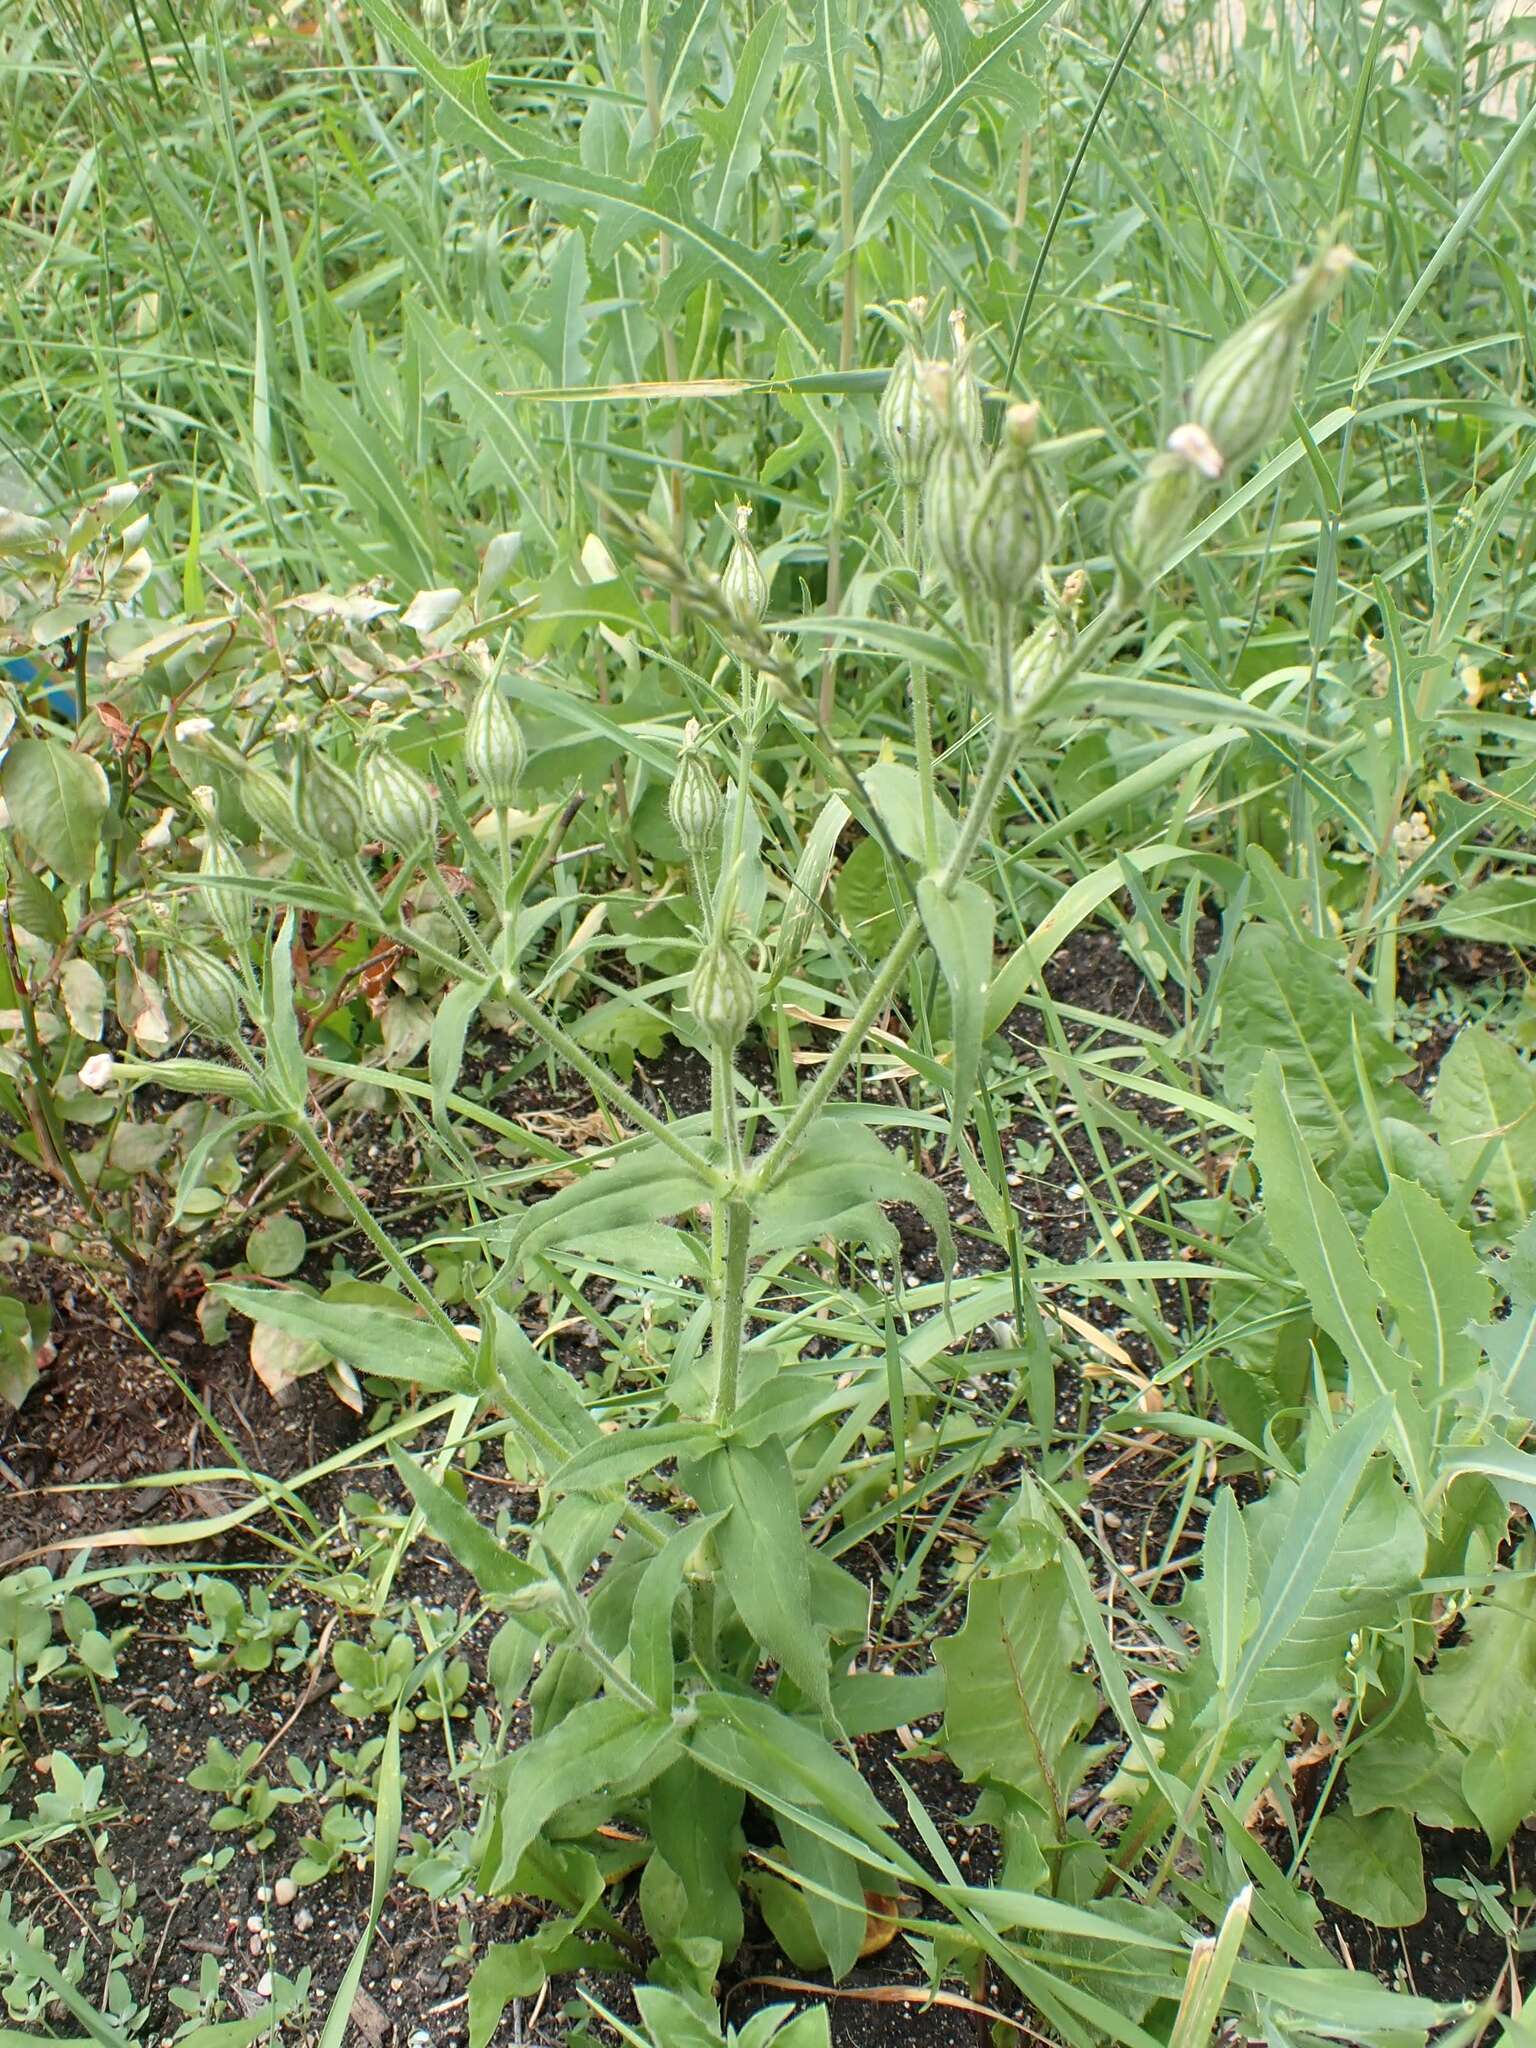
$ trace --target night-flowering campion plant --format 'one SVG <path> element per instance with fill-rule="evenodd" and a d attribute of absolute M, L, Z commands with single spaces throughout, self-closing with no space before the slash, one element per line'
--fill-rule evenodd
<path fill-rule="evenodd" d="M 613 1934 L 597 1852 L 631 1847 L 656 1981 L 711 2025 L 716 1978 L 742 1941 L 748 1797 L 776 1829 L 773 1880 L 788 1890 L 805 1943 L 844 1977 L 869 1936 L 865 1898 L 936 1892 L 963 1915 L 968 1898 L 903 1848 L 850 1757 L 852 1734 L 894 1729 L 931 1710 L 912 1678 L 877 1668 L 866 1591 L 802 1521 L 827 1484 L 829 1444 L 907 1398 L 891 1331 L 854 1329 L 829 1370 L 799 1304 L 817 1262 L 855 1254 L 893 1263 L 900 1247 L 886 1209 L 905 1204 L 929 1224 L 946 1270 L 954 1256 L 945 1199 L 900 1149 L 864 1062 L 893 1009 L 917 991 L 936 1043 L 902 1072 L 953 1155 L 979 1162 L 987 1050 L 997 1030 L 998 863 L 985 859 L 1015 773 L 1040 766 L 1045 723 L 1139 631 L 1139 606 L 1202 510 L 1284 424 L 1309 321 L 1343 272 L 1336 251 L 1213 356 L 1195 378 L 1188 418 L 1144 459 L 1102 531 L 1078 532 L 1064 450 L 1050 451 L 1034 401 L 981 390 L 964 322 L 952 321 L 949 360 L 929 359 L 920 302 L 891 314 L 902 340 L 885 389 L 847 445 L 878 445 L 887 467 L 859 479 L 884 505 L 869 598 L 870 660 L 895 663 L 908 729 L 874 762 L 849 761 L 808 702 L 788 619 L 766 629 L 770 582 L 740 509 L 725 536 L 632 524 L 645 601 L 596 653 L 655 659 L 681 715 L 649 714 L 611 774 L 617 813 L 630 818 L 632 769 L 672 830 L 671 868 L 631 917 L 645 948 L 626 1000 L 683 1039 L 709 1077 L 708 1107 L 675 1115 L 660 1094 L 624 1079 L 589 1017 L 562 1018 L 562 992 L 611 913 L 560 872 L 552 835 L 581 796 L 517 812 L 525 787 L 547 793 L 512 701 L 526 675 L 509 643 L 490 677 L 478 650 L 462 656 L 468 715 L 432 723 L 432 787 L 375 732 L 350 771 L 345 747 L 302 752 L 292 812 L 281 783 L 252 766 L 248 807 L 292 859 L 262 886 L 292 906 L 258 957 L 228 970 L 186 942 L 172 985 L 184 1017 L 232 1041 L 242 1089 L 288 1132 L 414 1309 L 413 1342 L 317 1303 L 315 1337 L 362 1372 L 427 1372 L 455 1401 L 454 1433 L 504 1428 L 518 1469 L 538 1485 L 538 1513 L 493 1538 L 437 1473 L 399 1453 L 398 1469 L 427 1525 L 478 1577 L 503 1618 L 493 1659 L 503 1699 L 527 1704 L 528 1740 L 480 1770 L 484 1802 L 465 1868 L 485 1892 L 546 1902 L 571 1942 Z M 453 1145 L 456 1119 L 507 1119 L 457 1092 L 467 1032 L 484 1009 L 593 1095 L 615 1140 L 599 1157 L 573 1151 L 556 1191 L 528 1203 L 475 1183 L 476 1221 L 463 1232 L 487 1273 L 467 1332 L 403 1257 L 305 1113 L 316 1058 L 295 1022 L 293 953 L 298 910 L 362 942 L 385 944 L 442 991 L 426 1054 L 433 1129 Z M 623 1389 L 599 1423 L 539 1329 L 552 1277 L 613 1271 L 609 1310 L 628 1261 L 672 1289 L 676 1337 L 640 1392 Z M 838 933 L 848 984 L 812 1012 L 797 979 L 855 816 L 899 880 L 877 941 Z M 1009 1838 L 1042 1891 L 1071 1820 L 1069 1769 L 1059 1814 Z M 1020 1544 L 1054 1559 L 1060 1532 L 1043 1501 Z M 647 638 L 662 611 L 679 614 L 692 637 L 658 651 Z M 1055 1397 L 1047 1374 L 1030 1394 L 1048 1434 Z M 277 1313 L 257 1289 L 230 1294 L 254 1319 Z M 610 707 L 593 689 L 591 729 L 611 734 Z M 942 675 L 943 753 L 935 748 L 935 680 Z M 206 885 L 240 880 L 210 853 Z M 1099 1939 L 1080 1900 L 1072 1938 Z M 1116 565 L 1107 591 L 1093 588 L 1105 551 Z"/>

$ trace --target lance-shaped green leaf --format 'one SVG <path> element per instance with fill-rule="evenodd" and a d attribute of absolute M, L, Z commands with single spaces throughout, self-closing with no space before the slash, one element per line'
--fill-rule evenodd
<path fill-rule="evenodd" d="M 108 781 L 99 763 L 54 739 L 19 739 L 12 744 L 0 768 L 0 793 L 9 811 L 11 826 L 30 850 L 68 884 L 86 882 L 93 871 L 109 800 Z M 40 885 L 23 899 L 17 915 L 23 915 L 28 902 L 37 902 Z"/>
<path fill-rule="evenodd" d="M 1335 1197 L 1321 1182 L 1290 1107 L 1278 1058 L 1267 1059 L 1254 1089 L 1255 1157 L 1262 1177 L 1266 1217 L 1271 1234 L 1307 1293 L 1316 1324 L 1336 1342 L 1348 1366 L 1357 1404 L 1363 1405 L 1379 1395 L 1391 1395 L 1395 1408 L 1395 1437 L 1408 1477 L 1421 1495 L 1427 1486 L 1428 1421 L 1412 1390 L 1412 1366 L 1388 1344 L 1377 1314 L 1382 1297 L 1363 1260 Z"/>
<path fill-rule="evenodd" d="M 445 1332 L 424 1321 L 402 1300 L 400 1311 L 355 1302 L 322 1300 L 300 1287 L 263 1289 L 219 1282 L 212 1291 L 250 1321 L 318 1345 L 324 1352 L 363 1373 L 407 1382 L 438 1391 L 472 1392 L 475 1378 L 470 1362 Z"/>
<path fill-rule="evenodd" d="M 550 1732 L 535 1738 L 485 1774 L 497 1799 L 497 1824 L 487 1837 L 493 1854 L 481 1876 L 482 1888 L 493 1895 L 510 1885 L 525 1851 L 562 1807 L 600 1792 L 618 1801 L 642 1788 L 666 1769 L 679 1752 L 680 1742 L 670 1715 L 644 1712 L 625 1699 L 607 1696 L 577 1705 Z"/>
<path fill-rule="evenodd" d="M 951 1001 L 953 1056 L 953 1085 L 951 1107 L 951 1136 L 957 1139 L 964 1126 L 979 1069 L 985 1006 L 992 973 L 995 908 L 990 893 L 975 882 L 963 881 L 947 895 L 932 878 L 925 877 L 918 882 L 917 899 L 926 930 L 943 973 Z"/>
<path fill-rule="evenodd" d="M 809 1244 L 827 1236 L 843 1234 L 860 1218 L 864 1234 L 878 1240 L 884 1233 L 869 1230 L 867 1219 L 878 1219 L 877 1202 L 906 1202 L 916 1207 L 935 1232 L 946 1269 L 954 1264 L 953 1236 L 941 1191 L 883 1145 L 867 1127 L 849 1116 L 835 1115 L 816 1124 L 772 1190 L 755 1201 L 751 1247 L 756 1255 Z"/>
<path fill-rule="evenodd" d="M 614 1233 L 658 1226 L 666 1219 L 690 1212 L 709 1197 L 709 1186 L 659 1143 L 639 1147 L 607 1166 L 595 1168 L 545 1201 L 528 1208 L 508 1232 L 505 1249 L 508 1260 L 521 1261 L 570 1247 L 591 1249 L 601 1244 L 611 1248 Z"/>
<path fill-rule="evenodd" d="M 1464 1183 L 1474 1177 L 1491 1195 L 1498 1224 L 1511 1235 L 1525 1226 L 1536 1211 L 1536 1070 L 1506 1041 L 1479 1024 L 1461 1031 L 1438 1069 L 1432 1108 L 1434 1119 L 1455 1171 Z"/>
<path fill-rule="evenodd" d="M 1042 1846 L 1048 1849 L 1064 1841 L 1070 1801 L 1089 1759 L 1080 1737 L 1100 1710 L 1097 1689 L 1077 1668 L 1087 1648 L 1063 1566 L 1054 1554 L 1032 1564 L 1023 1554 L 1000 1570 L 983 1569 L 970 1583 L 964 1628 L 935 1649 L 946 1678 L 945 1743 L 951 1757 L 970 1782 L 1021 1792 L 1044 1816 L 1051 1836 Z"/>
<path fill-rule="evenodd" d="M 814 1612 L 810 1563 L 793 1480 L 782 1444 L 773 1442 L 749 1448 L 733 1442 L 681 1470 L 682 1481 L 705 1514 L 723 1516 L 713 1535 L 725 1585 L 741 1617 L 767 1657 L 777 1662 L 805 1696 L 830 1718 L 828 1631 Z"/>
<path fill-rule="evenodd" d="M 1427 1189 L 1393 1176 L 1386 1199 L 1373 1211 L 1363 1239 L 1367 1267 L 1397 1316 L 1399 1338 L 1428 1390 L 1436 1395 L 1465 1384 L 1481 1364 L 1482 1346 L 1469 1326 L 1485 1321 L 1491 1313 L 1493 1289 L 1468 1236 Z"/>

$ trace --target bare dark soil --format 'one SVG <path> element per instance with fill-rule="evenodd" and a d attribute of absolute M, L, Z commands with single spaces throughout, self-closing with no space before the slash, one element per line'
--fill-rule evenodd
<path fill-rule="evenodd" d="M 275 1889 L 322 1813 L 313 1800 L 277 1808 L 272 1846 L 260 1854 L 208 1826 L 216 1798 L 186 1783 L 212 1740 L 273 1745 L 260 1771 L 287 1786 L 291 1759 L 313 1774 L 384 1728 L 338 1714 L 329 1654 L 291 1672 L 198 1674 L 177 1631 L 187 1610 L 142 1597 L 153 1580 L 216 1563 L 260 1569 L 275 1605 L 302 1608 L 314 1643 L 367 1636 L 366 1614 L 314 1597 L 270 1544 L 270 1515 L 210 1541 L 177 1543 L 174 1527 L 229 1515 L 252 1497 L 247 1471 L 288 1480 L 351 1448 L 356 1460 L 305 1489 L 320 1535 L 312 1547 L 340 1570 L 357 1557 L 359 1491 L 388 1515 L 404 1507 L 392 1470 L 318 1376 L 299 1383 L 292 1406 L 276 1407 L 251 1373 L 243 1331 L 214 1348 L 204 1344 L 190 1302 L 174 1303 L 151 1349 L 74 1268 L 37 1256 L 6 1273 L 6 1285 L 53 1300 L 55 1355 L 22 1411 L 0 1417 L 0 1572 L 42 1560 L 59 1569 L 82 1538 L 94 1538 L 90 1566 L 137 1566 L 139 1577 L 96 1592 L 99 1626 L 133 1628 L 110 1699 L 147 1720 L 146 1755 L 107 1758 L 107 1859 L 122 1883 L 134 1883 L 147 1934 L 133 1982 L 168 2032 L 170 1987 L 195 1982 L 203 1955 L 221 1959 L 230 1996 L 250 2004 L 265 1972 L 312 1969 L 318 2014 L 345 1967 L 368 1912 L 369 1870 L 350 1861 L 284 1906 Z M 535 1925 L 526 1908 L 452 1893 L 442 1905 L 397 1879 L 367 1969 L 350 2039 L 366 2048 L 445 2048 L 466 2038 L 465 1985 L 476 1954 Z M 848 2048 L 971 2048 L 988 2038 L 989 2018 L 957 2005 L 924 2007 L 922 1971 L 900 1937 L 841 1986 L 806 1985 L 758 1925 L 724 1986 L 734 2023 L 760 2004 L 826 1995 L 834 2040 Z M 1329 1935 L 1344 1960 L 1435 1997 L 1486 1996 L 1507 1966 L 1505 1945 L 1432 1888 L 1426 1923 L 1397 1937 L 1330 1912 Z M 1094 1233 L 1084 1193 L 1102 1173 L 1090 1136 L 1074 1123 L 1061 1150 L 1023 1098 L 1010 1102 L 1004 1153 L 1030 1162 L 1008 1177 L 1030 1251 L 1063 1263 L 1081 1255 Z M 419 1725 L 405 1740 L 405 1837 L 441 1844 L 474 1824 L 476 1793 L 460 1761 L 477 1711 L 500 1713 L 484 1669 L 492 1623 L 478 1622 L 457 1647 L 472 1671 L 459 1719 Z M 1174 1523 L 1156 1447 L 1125 1439 L 1093 1454 L 1085 1517 L 1124 1570 L 1146 1574 L 1160 1563 Z M 85 1993 L 99 1996 L 110 1947 L 93 1914 L 92 1858 L 79 1832 L 35 1860 L 25 1852 L 0 1870 L 16 1912 L 47 1928 L 56 1954 L 86 1945 Z M 1054 1002 L 1109 1020 L 1166 1021 L 1159 998 L 1107 932 L 1083 931 L 1055 959 L 1046 978 Z M 1515 964 L 1439 942 L 1405 956 L 1404 989 L 1438 1017 Z M 34 1772 L 57 1747 L 88 1768 L 102 1730 L 89 1693 L 52 1690 L 21 1740 Z M 417 1601 L 451 1631 L 477 1610 L 473 1586 L 454 1562 L 420 1538 L 391 1592 Z M 974 1796 L 945 1766 L 921 1766 L 921 1796 L 945 1838 L 981 1879 L 995 1853 L 989 1832 L 966 1824 Z M 1070 1339 L 1058 1389 L 1062 1424 L 1072 1427 L 1124 1397 L 1124 1384 L 1101 1380 L 1105 1353 Z M 40 1241 L 60 1199 L 37 1174 L 0 1167 L 0 1229 Z M 660 1104 L 684 1114 L 703 1102 L 698 1063 L 672 1055 L 636 1076 Z M 496 2042 L 565 2040 L 570 1984 L 536 2007 L 510 2007 Z M 957 1170 L 941 1176 L 968 1268 L 1001 1265 Z M 1481 1840 L 1425 1834 L 1430 1875 L 1490 1877 Z M 903 1266 L 911 1284 L 939 1277 L 935 1247 L 919 1218 L 902 1216 Z M 1151 1178 L 1112 1128 L 1097 1134 L 1127 1200 Z M 516 1487 L 491 1461 L 471 1483 L 471 1502 L 488 1515 L 515 1503 Z M 1006 1032 L 1025 1070 L 1035 1071 L 1044 1030 L 1037 1006 L 1021 1009 Z M 866 1745 L 866 1765 L 914 1852 L 921 1851 L 879 1745 Z M 1004 1466 L 954 1515 L 953 1541 L 1018 1470 Z M 579 1117 L 591 1106 L 528 1089 L 529 1106 L 545 1117 Z M 1022 2020 L 1017 1994 L 994 1980 L 982 1988 L 991 2013 Z M 961 1613 L 937 1567 L 923 1589 L 953 1627 Z M 1427 1076 L 1451 1034 L 1427 1020 L 1421 1054 Z M 877 1579 L 891 1560 L 879 1544 L 844 1561 Z M 1156 1363 L 1141 1337 L 1107 1331 L 1142 1371 Z M 598 1353 L 572 1332 L 567 1362 L 579 1373 L 596 1366 Z M 1516 1837 L 1516 1875 L 1536 1876 L 1536 1843 Z M 199 1863 L 234 1843 L 226 1868 L 202 1882 Z M 1071 1046 L 1113 1026 L 1065 1020 Z M 371 1179 L 387 1203 L 393 1161 L 374 1159 Z M 1001 1384 L 986 1381 L 983 1337 L 976 1398 L 1000 1398 Z M 625 1987 L 604 1980 L 597 1994 L 622 2013 Z M 19 1812 L 30 1804 L 25 1770 L 8 1795 Z M 1154 1598 L 1177 1594 L 1177 1554 Z M 1173 1329 L 1184 1308 L 1173 1291 L 1163 1301 Z M 403 1162 L 393 1189 L 408 1190 L 414 1162 Z"/>

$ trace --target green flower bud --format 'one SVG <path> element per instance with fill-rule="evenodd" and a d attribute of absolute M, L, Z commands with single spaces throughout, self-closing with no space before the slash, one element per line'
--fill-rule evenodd
<path fill-rule="evenodd" d="M 1077 636 L 1075 615 L 1086 589 L 1086 580 L 1080 571 L 1067 578 L 1060 599 L 1017 650 L 1012 663 L 1010 717 L 1016 724 L 1042 716 L 1061 686 Z"/>
<path fill-rule="evenodd" d="M 951 417 L 956 431 L 974 448 L 979 449 L 983 440 L 984 414 L 982 392 L 973 364 L 974 345 L 967 337 L 964 310 L 956 306 L 948 316 L 953 344 L 951 370 Z"/>
<path fill-rule="evenodd" d="M 686 853 L 691 856 L 701 855 L 713 845 L 723 804 L 722 794 L 713 774 L 692 743 L 696 728 L 690 720 L 688 744 L 682 750 L 668 796 L 669 817 Z"/>
<path fill-rule="evenodd" d="M 1057 514 L 1038 464 L 1031 452 L 1039 417 L 1036 405 L 1019 404 L 1008 410 L 1003 439 L 973 497 L 966 535 L 966 551 L 975 582 L 987 599 L 1001 610 L 1011 610 L 1027 598 L 1057 537 Z"/>
<path fill-rule="evenodd" d="M 187 1023 L 201 1035 L 221 1043 L 232 1043 L 241 1037 L 241 1002 L 238 983 L 227 965 L 200 949 L 186 945 L 168 954 L 165 963 L 167 987 L 175 1006 Z"/>
<path fill-rule="evenodd" d="M 729 1049 L 739 1043 L 756 1012 L 758 991 L 756 978 L 742 955 L 728 943 L 714 939 L 702 950 L 689 984 L 689 1006 L 702 1029 L 715 1043 Z"/>
<path fill-rule="evenodd" d="M 1192 422 L 1176 430 L 1165 449 L 1148 461 L 1140 484 L 1129 493 L 1110 533 L 1123 596 L 1132 598 L 1145 590 L 1161 571 L 1169 556 L 1188 532 L 1213 479 L 1222 468 L 1220 456 L 1204 429 Z"/>
<path fill-rule="evenodd" d="M 301 850 L 318 849 L 342 860 L 356 856 L 364 841 L 367 829 L 361 800 L 352 777 L 312 746 L 307 745 L 299 760 L 293 807 Z"/>
<path fill-rule="evenodd" d="M 219 886 L 215 884 L 204 893 L 211 918 L 232 950 L 245 947 L 250 935 L 253 900 L 238 889 Z M 238 854 L 220 834 L 210 828 L 199 870 L 210 877 L 245 878 L 246 870 Z"/>
<path fill-rule="evenodd" d="M 934 364 L 928 372 L 926 386 L 941 428 L 941 438 L 929 468 L 923 495 L 923 529 L 928 548 L 954 590 L 961 595 L 968 591 L 974 576 L 968 549 L 969 519 L 977 488 L 977 461 L 973 442 L 955 429 L 952 410 L 953 373 L 950 365 Z"/>
<path fill-rule="evenodd" d="M 904 488 L 915 488 L 923 482 L 940 437 L 940 428 L 924 383 L 929 366 L 915 337 L 909 338 L 888 377 L 878 410 L 878 430 L 895 481 Z M 924 302 L 912 301 L 914 323 Z"/>
<path fill-rule="evenodd" d="M 297 849 L 303 844 L 295 819 L 292 799 L 289 791 L 278 777 L 266 769 L 248 763 L 240 782 L 240 800 L 267 841 Z"/>
<path fill-rule="evenodd" d="M 721 579 L 721 588 L 727 604 L 737 619 L 747 625 L 759 624 L 767 613 L 769 598 L 769 586 L 758 556 L 748 537 L 750 510 L 745 504 L 735 507 L 735 540 Z"/>
<path fill-rule="evenodd" d="M 1206 430 L 1228 469 L 1239 467 L 1279 432 L 1288 420 L 1300 369 L 1307 330 L 1313 314 L 1327 303 L 1355 259 L 1349 249 L 1339 246 L 1329 250 L 1213 353 L 1197 376 L 1191 394 L 1191 419 Z"/>
<path fill-rule="evenodd" d="M 494 677 L 483 686 L 470 711 L 464 733 L 464 758 L 473 778 L 494 810 L 509 810 L 514 806 L 527 759 L 526 741 L 514 709 Z"/>
<path fill-rule="evenodd" d="M 386 746 L 381 745 L 366 752 L 361 767 L 361 785 L 366 812 L 373 827 L 385 844 L 401 854 L 414 852 L 435 837 L 436 811 L 432 794 L 423 778 Z"/>

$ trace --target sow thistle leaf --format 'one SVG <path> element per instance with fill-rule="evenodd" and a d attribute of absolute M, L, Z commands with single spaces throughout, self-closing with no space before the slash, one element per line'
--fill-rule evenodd
<path fill-rule="evenodd" d="M 1416 1184 L 1393 1177 L 1386 1199 L 1371 1216 L 1364 1238 L 1365 1262 L 1396 1315 L 1400 1338 L 1432 1395 L 1442 1394 L 1465 1384 L 1478 1371 L 1483 1349 L 1469 1325 L 1485 1322 L 1491 1313 L 1493 1290 L 1466 1232 L 1459 1228 L 1432 1194 Z"/>
<path fill-rule="evenodd" d="M 1037 104 L 1028 66 L 1019 61 L 1035 41 L 1040 26 L 1058 10 L 1062 0 L 1036 0 L 999 28 L 982 35 L 970 31 L 955 0 L 930 0 L 928 10 L 941 44 L 942 72 L 940 83 L 918 109 L 904 116 L 889 120 L 862 94 L 859 103 L 869 140 L 868 154 L 854 193 L 854 247 L 880 230 L 898 200 L 907 192 L 923 193 L 923 175 L 931 156 L 961 110 L 979 94 L 1000 98 L 1027 112 Z"/>
<path fill-rule="evenodd" d="M 715 230 L 725 231 L 762 157 L 764 119 L 779 87 L 787 19 L 784 7 L 776 1 L 760 15 L 738 58 L 730 99 L 719 111 L 700 103 L 692 111 L 692 118 L 713 146 L 713 159 L 705 174 L 698 201 L 701 214 Z"/>
<path fill-rule="evenodd" d="M 1489 1837 L 1491 1853 L 1498 1855 L 1513 1830 L 1536 1806 L 1536 1747 L 1529 1705 L 1536 1690 L 1536 1580 L 1509 1575 L 1501 1580 L 1497 1599 L 1483 1603 L 1468 1616 L 1464 1634 L 1422 1681 L 1422 1698 L 1431 1723 L 1454 1742 L 1465 1758 L 1461 1782 L 1465 1798 Z"/>
<path fill-rule="evenodd" d="M 1320 1180 L 1289 1104 L 1279 1059 L 1272 1055 L 1265 1063 L 1253 1092 L 1256 1131 L 1255 1158 L 1261 1172 L 1268 1228 L 1305 1289 L 1316 1324 L 1332 1338 L 1344 1355 L 1357 1405 L 1373 1396 L 1389 1395 L 1394 1403 L 1396 1443 L 1411 1482 L 1421 1494 L 1428 1484 L 1429 1423 L 1413 1392 L 1413 1368 L 1387 1341 L 1377 1317 L 1381 1294 L 1367 1269 L 1335 1198 Z"/>

